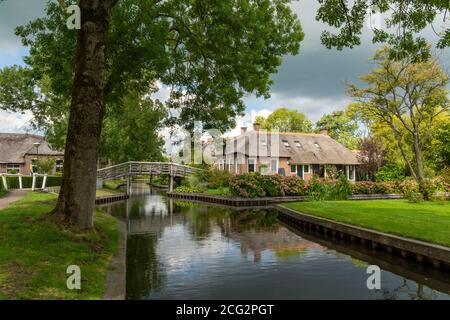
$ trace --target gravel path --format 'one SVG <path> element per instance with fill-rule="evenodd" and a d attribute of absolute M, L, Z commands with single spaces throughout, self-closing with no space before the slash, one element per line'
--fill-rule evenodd
<path fill-rule="evenodd" d="M 23 190 L 11 190 L 4 196 L 0 198 L 0 209 L 4 209 L 5 208 L 10 204 L 21 199 L 22 197 L 26 195 L 27 191 Z"/>

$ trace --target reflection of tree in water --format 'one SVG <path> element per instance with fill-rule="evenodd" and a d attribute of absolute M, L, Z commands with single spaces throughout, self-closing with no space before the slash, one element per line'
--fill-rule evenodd
<path fill-rule="evenodd" d="M 280 226 L 277 222 L 277 212 L 273 210 L 258 210 L 238 211 L 230 211 L 228 214 L 232 229 L 238 232 L 242 232 L 248 230 L 258 231 L 263 232 L 274 232 L 278 230 Z"/>
<path fill-rule="evenodd" d="M 412 300 L 431 300 L 436 299 L 437 293 L 433 290 L 421 284 L 409 281 L 405 278 L 402 278 L 402 283 L 397 287 L 391 290 L 385 289 L 381 289 L 382 293 L 383 299 L 388 300 L 393 300 L 404 299 L 406 298 Z"/>
<path fill-rule="evenodd" d="M 157 260 L 156 246 L 157 242 L 157 236 L 153 234 L 149 234 L 144 236 L 130 236 L 127 241 L 126 284 L 127 299 L 141 299 L 148 296 L 153 291 L 155 291 L 162 287 L 162 285 L 165 279 L 165 274 L 161 264 Z"/>
<path fill-rule="evenodd" d="M 222 220 L 226 215 L 226 209 L 218 207 L 207 207 L 185 206 L 177 208 L 183 213 L 186 220 L 186 224 L 193 241 L 200 241 L 208 239 L 211 235 L 214 224 Z"/>

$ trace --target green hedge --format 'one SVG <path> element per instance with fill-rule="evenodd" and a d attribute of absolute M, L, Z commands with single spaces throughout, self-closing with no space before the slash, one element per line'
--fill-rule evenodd
<path fill-rule="evenodd" d="M 426 181 L 420 191 L 418 185 L 414 180 L 377 182 L 366 181 L 351 183 L 342 175 L 335 179 L 322 179 L 314 176 L 311 180 L 306 183 L 301 179 L 296 176 L 287 176 L 275 175 L 265 176 L 258 173 L 246 173 L 244 174 L 232 176 L 229 184 L 231 193 L 235 196 L 249 198 L 283 196 L 306 196 L 312 199 L 319 200 L 335 200 L 346 199 L 349 195 L 356 194 L 401 194 L 405 195 L 414 194 L 420 192 L 425 195 L 431 196 L 434 191 L 448 191 L 448 184 L 444 183 L 441 178 Z"/>
<path fill-rule="evenodd" d="M 57 176 L 47 176 L 46 188 L 47 187 L 61 186 L 62 178 L 63 177 Z M 10 189 L 19 189 L 20 186 L 18 177 L 6 177 L 9 190 Z M 22 179 L 22 187 L 25 188 L 32 188 L 32 176 L 23 176 Z M 45 177 L 39 176 L 37 177 L 36 178 L 36 188 L 40 188 L 42 186 L 43 178 Z M 3 183 L 0 184 L 2 184 L 1 188 L 3 188 Z"/>

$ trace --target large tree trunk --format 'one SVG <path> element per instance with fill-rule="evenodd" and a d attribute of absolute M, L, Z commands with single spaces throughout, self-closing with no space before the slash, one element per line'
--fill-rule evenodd
<path fill-rule="evenodd" d="M 63 181 L 55 213 L 65 220 L 76 224 L 86 229 L 93 228 L 93 212 L 95 204 L 97 159 L 104 109 L 104 97 L 106 58 L 106 48 L 111 10 L 117 0 L 80 0 L 81 16 L 81 28 L 78 32 L 75 62 L 75 75 L 72 93 L 72 98 L 68 130 L 65 149 Z"/>

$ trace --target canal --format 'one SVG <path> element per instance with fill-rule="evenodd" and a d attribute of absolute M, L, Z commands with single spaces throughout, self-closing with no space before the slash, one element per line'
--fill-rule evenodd
<path fill-rule="evenodd" d="M 450 273 L 429 268 L 358 245 L 295 230 L 277 219 L 277 211 L 267 209 L 239 210 L 188 202 L 177 202 L 157 192 L 133 197 L 126 201 L 108 205 L 104 208 L 113 215 L 126 222 L 128 230 L 126 268 L 126 299 L 450 299 Z M 381 290 L 371 290 L 367 289 L 367 265 L 375 264 L 381 267 Z"/>

